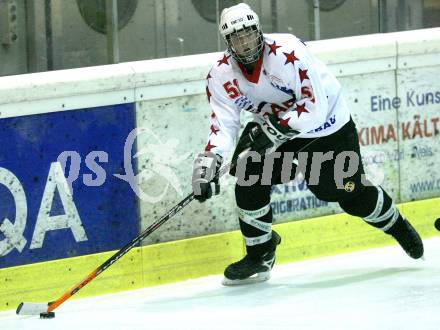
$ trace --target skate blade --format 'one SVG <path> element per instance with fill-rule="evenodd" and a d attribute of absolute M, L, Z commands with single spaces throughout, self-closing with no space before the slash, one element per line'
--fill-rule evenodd
<path fill-rule="evenodd" d="M 262 272 L 248 278 L 240 280 L 241 279 L 233 280 L 229 279 L 225 277 L 224 277 L 222 281 L 222 285 L 227 286 L 235 286 L 251 284 L 262 282 L 266 281 L 270 279 L 270 271 L 266 272 Z"/>

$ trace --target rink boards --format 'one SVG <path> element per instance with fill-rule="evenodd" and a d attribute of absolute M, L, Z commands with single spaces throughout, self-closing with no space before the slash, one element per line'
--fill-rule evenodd
<path fill-rule="evenodd" d="M 48 299 L 70 286 L 105 259 L 113 250 L 118 249 L 189 193 L 193 158 L 205 146 L 210 110 L 206 100 L 204 79 L 212 63 L 217 63 L 220 53 L 208 54 L 0 78 L 0 137 L 3 141 L 0 156 L 0 279 L 7 286 L 0 291 L 0 309 L 11 308 L 11 296 Z M 366 170 L 372 180 L 382 185 L 401 203 L 423 199 L 415 208 L 408 207 L 426 235 L 433 235 L 430 224 L 440 213 L 436 197 L 440 195 L 439 141 L 440 117 L 440 36 L 439 29 L 424 30 L 311 42 L 309 46 L 339 77 L 356 122 Z M 163 283 L 220 272 L 228 262 L 239 257 L 243 251 L 237 223 L 232 178 L 223 178 L 222 195 L 203 204 L 193 203 L 144 241 L 145 247 L 133 251 L 119 262 L 123 267 L 114 266 L 83 293 L 89 295 Z M 276 186 L 272 193 L 272 206 L 284 240 L 279 260 L 283 262 L 389 243 L 367 227 L 340 215 L 298 222 L 293 221 L 341 212 L 337 205 L 317 200 L 303 183 Z M 323 237 L 324 227 L 330 235 L 325 242 Z"/>
<path fill-rule="evenodd" d="M 170 242 L 150 245 L 134 249 L 78 293 L 73 299 L 84 297 L 164 284 L 215 274 L 221 274 L 226 266 L 243 256 L 245 248 L 239 231 L 229 232 Z M 396 244 L 392 239 L 358 219 L 344 214 L 339 214 L 297 221 L 274 225 L 274 229 L 282 236 L 282 243 L 277 251 L 277 263 L 280 264 L 372 248 Z M 0 293 L 0 310 L 15 309 L 21 301 L 47 302 L 57 298 L 81 280 L 90 272 L 112 255 L 115 251 L 15 267 L 0 269 L 0 280 L 3 284 Z M 424 239 L 438 234 L 433 225 L 433 213 L 440 215 L 439 198 L 400 204 L 399 208 L 406 217 L 410 219 Z"/>
<path fill-rule="evenodd" d="M 111 250 L 119 248 L 138 234 L 138 216 L 137 199 L 129 185 L 122 184 L 113 174 L 120 174 L 126 136 L 133 130 L 135 123 L 134 108 L 132 104 L 122 104 L 89 109 L 38 115 L 7 118 L 1 120 L 0 141 L 10 141 L 3 144 L 0 159 L 2 166 L 0 170 L 0 209 L 1 219 L 9 219 L 4 221 L 2 231 L 4 237 L 0 244 L 0 268 L 93 253 L 105 250 Z"/>

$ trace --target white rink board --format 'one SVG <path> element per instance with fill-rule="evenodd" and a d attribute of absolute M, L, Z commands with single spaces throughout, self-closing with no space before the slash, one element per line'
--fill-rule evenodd
<path fill-rule="evenodd" d="M 396 110 L 391 107 L 386 109 L 381 107 L 382 99 L 387 98 L 391 100 L 394 98 L 396 90 L 395 75 L 394 71 L 376 72 L 375 73 L 341 77 L 340 81 L 344 89 L 344 94 L 349 104 L 353 119 L 356 123 L 363 162 L 367 176 L 373 183 L 381 185 L 386 189 L 389 194 L 395 198 L 399 198 L 399 183 L 398 170 L 399 166 L 398 155 L 398 133 L 395 129 L 397 118 Z"/>
<path fill-rule="evenodd" d="M 185 197 L 191 192 L 191 182 L 193 161 L 197 153 L 201 151 L 206 142 L 209 125 L 209 117 L 211 111 L 205 94 L 199 95 L 184 96 L 158 100 L 150 100 L 137 103 L 137 128 L 146 127 L 146 132 L 139 135 L 137 140 L 138 146 L 138 168 L 145 173 L 145 180 L 141 181 L 140 187 L 146 196 L 140 201 L 141 217 L 141 230 L 145 229 L 159 217 Z M 147 242 L 160 242 L 186 238 L 233 230 L 237 229 L 237 221 L 234 194 L 234 187 L 232 178 L 228 175 L 221 179 L 221 194 L 202 204 L 196 201 L 188 205 L 182 212 L 182 216 L 177 216 L 166 225 L 166 229 L 151 234 Z"/>
<path fill-rule="evenodd" d="M 440 65 L 435 66 L 420 67 L 412 69 L 398 69 L 399 97 L 402 101 L 402 105 L 398 110 L 398 115 L 401 135 L 400 146 L 403 155 L 400 165 L 400 174 L 401 182 L 400 191 L 403 201 L 408 201 L 433 197 L 440 195 L 440 169 L 439 164 L 440 142 Z"/>

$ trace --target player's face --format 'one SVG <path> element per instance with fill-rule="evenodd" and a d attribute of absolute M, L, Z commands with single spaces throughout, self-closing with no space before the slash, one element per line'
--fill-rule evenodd
<path fill-rule="evenodd" d="M 238 55 L 242 57 L 250 56 L 250 55 L 254 54 L 256 49 L 257 49 L 259 40 L 258 36 L 258 32 L 251 28 L 247 28 L 234 33 L 233 33 L 230 40 L 232 47 L 236 53 Z"/>

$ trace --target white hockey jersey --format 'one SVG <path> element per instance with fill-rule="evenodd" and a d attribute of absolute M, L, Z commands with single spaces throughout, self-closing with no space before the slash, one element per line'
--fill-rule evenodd
<path fill-rule="evenodd" d="M 282 124 L 288 125 L 293 129 L 300 132 L 296 137 L 307 138 L 326 136 L 335 132 L 351 119 L 349 110 L 341 94 L 341 87 L 338 81 L 325 65 L 311 54 L 304 43 L 294 35 L 288 34 L 264 34 L 265 43 L 262 55 L 256 64 L 252 76 L 248 74 L 243 66 L 239 63 L 227 52 L 214 64 L 207 77 L 206 92 L 212 111 L 210 118 L 210 128 L 208 140 L 205 150 L 213 152 L 225 157 L 231 149 L 240 127 L 240 111 L 244 110 L 252 112 L 254 116 L 253 120 L 260 123 L 264 121 L 267 116 L 272 113 L 280 119 Z"/>

